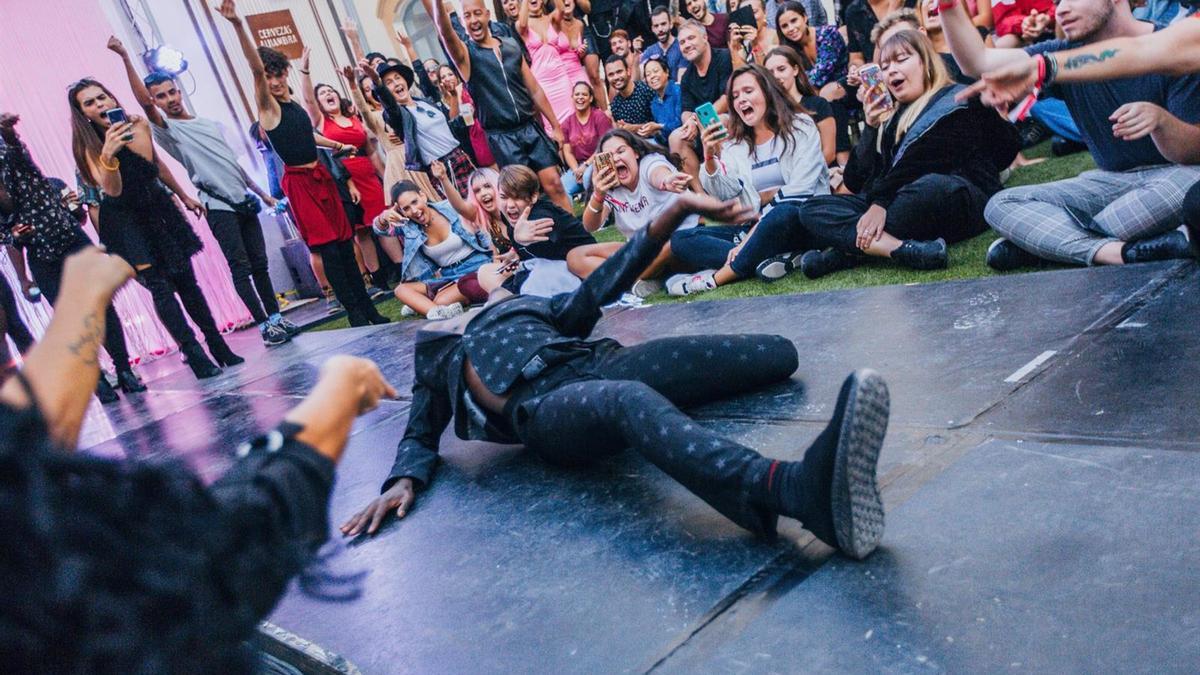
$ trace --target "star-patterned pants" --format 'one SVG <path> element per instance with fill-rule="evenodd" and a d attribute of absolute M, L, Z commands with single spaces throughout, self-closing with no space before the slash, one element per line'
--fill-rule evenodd
<path fill-rule="evenodd" d="M 514 427 L 525 446 L 554 464 L 579 465 L 632 448 L 740 526 L 766 536 L 774 536 L 776 515 L 763 508 L 767 477 L 772 461 L 753 450 L 711 432 L 682 413 L 678 406 L 691 406 L 733 396 L 788 379 L 799 365 L 796 347 L 784 337 L 765 335 L 711 335 L 660 339 L 627 348 L 615 345 L 597 350 L 582 363 L 570 363 L 572 373 L 561 386 L 518 403 Z M 549 372 L 542 377 L 562 377 L 562 373 Z"/>

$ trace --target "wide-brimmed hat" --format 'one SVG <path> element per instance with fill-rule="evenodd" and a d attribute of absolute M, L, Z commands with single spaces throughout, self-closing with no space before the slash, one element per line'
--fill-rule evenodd
<path fill-rule="evenodd" d="M 404 79 L 409 87 L 413 86 L 414 80 L 414 70 L 408 66 L 400 63 L 384 61 L 386 62 L 379 64 L 376 70 L 381 80 L 388 74 L 392 72 L 398 72 Z"/>

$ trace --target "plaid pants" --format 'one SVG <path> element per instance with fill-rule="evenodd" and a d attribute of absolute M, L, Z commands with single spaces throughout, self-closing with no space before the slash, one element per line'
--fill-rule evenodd
<path fill-rule="evenodd" d="M 1039 257 L 1060 262 L 1089 265 L 1101 247 L 1111 242 L 1129 242 L 1165 233 L 1181 226 L 1184 199 L 1189 189 L 1200 181 L 1200 166 L 1163 165 L 1120 172 L 1093 170 L 1074 178 L 1046 184 L 1019 187 L 1005 190 L 995 195 L 986 206 L 985 219 L 1001 235 Z"/>
<path fill-rule="evenodd" d="M 471 193 L 469 183 L 469 178 L 476 168 L 469 156 L 461 147 L 434 161 L 439 161 L 446 167 L 448 175 L 452 178 L 460 195 L 469 199 Z M 442 197 L 446 198 L 440 182 L 434 181 L 434 187 Z"/>

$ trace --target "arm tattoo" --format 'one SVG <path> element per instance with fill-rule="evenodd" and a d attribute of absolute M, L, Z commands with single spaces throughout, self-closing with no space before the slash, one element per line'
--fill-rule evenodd
<path fill-rule="evenodd" d="M 78 337 L 67 345 L 69 351 L 80 359 L 85 366 L 93 367 L 98 365 L 98 349 L 104 330 L 104 316 L 97 312 L 84 317 L 82 332 Z"/>
<path fill-rule="evenodd" d="M 1084 54 L 1073 57 L 1064 61 L 1062 65 L 1064 70 L 1075 70 L 1094 63 L 1099 63 L 1114 57 L 1119 53 L 1120 49 L 1105 49 L 1098 54 Z"/>

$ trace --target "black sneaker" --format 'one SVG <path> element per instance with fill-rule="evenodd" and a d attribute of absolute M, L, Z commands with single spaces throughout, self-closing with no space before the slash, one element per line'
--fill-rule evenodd
<path fill-rule="evenodd" d="M 932 241 L 905 240 L 891 255 L 891 259 L 915 270 L 928 270 L 945 269 L 948 265 L 948 249 L 945 239 L 939 238 Z"/>
<path fill-rule="evenodd" d="M 1051 136 L 1051 132 L 1045 125 L 1030 117 L 1016 123 L 1016 127 L 1018 132 L 1022 149 L 1027 149 L 1039 144 Z"/>
<path fill-rule="evenodd" d="M 1051 154 L 1056 157 L 1061 157 L 1086 151 L 1088 150 L 1088 146 L 1083 143 L 1059 137 L 1055 137 L 1052 141 L 1051 146 Z"/>
<path fill-rule="evenodd" d="M 884 510 L 876 479 L 878 457 L 887 431 L 890 401 L 886 383 L 876 372 L 860 369 L 844 380 L 831 421 L 806 452 L 802 462 L 772 466 L 770 479 L 778 480 L 778 511 L 783 515 L 798 518 L 806 529 L 827 544 L 839 549 L 852 558 L 863 559 L 876 548 L 884 530 Z"/>
<path fill-rule="evenodd" d="M 986 254 L 986 264 L 994 270 L 1003 272 L 1015 270 L 1024 267 L 1040 267 L 1044 265 L 1045 261 L 1033 254 L 1026 251 L 1006 238 L 997 238 L 989 247 Z"/>
<path fill-rule="evenodd" d="M 270 347 L 285 344 L 291 340 L 291 336 L 282 326 L 266 323 L 260 328 L 260 332 L 264 345 Z"/>
<path fill-rule="evenodd" d="M 785 277 L 797 268 L 800 264 L 804 252 L 791 252 L 773 256 L 761 262 L 756 268 L 756 274 L 758 278 L 767 283 L 771 283 Z"/>
<path fill-rule="evenodd" d="M 1173 230 L 1167 233 L 1144 239 L 1126 243 L 1122 249 L 1122 258 L 1125 263 L 1129 264 L 1180 259 L 1189 259 L 1194 257 L 1190 244 L 1186 235 L 1178 230 Z"/>
<path fill-rule="evenodd" d="M 805 253 L 800 258 L 799 267 L 802 273 L 809 279 L 816 279 L 837 271 L 852 268 L 858 265 L 859 261 L 858 257 L 850 255 L 833 248 L 822 250 L 812 250 Z"/>

